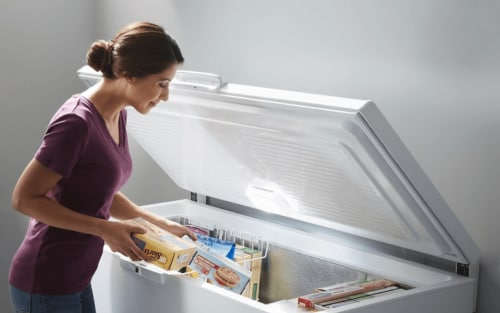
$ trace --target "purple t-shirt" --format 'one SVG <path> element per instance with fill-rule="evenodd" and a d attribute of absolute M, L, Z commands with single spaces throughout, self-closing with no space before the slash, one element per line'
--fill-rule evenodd
<path fill-rule="evenodd" d="M 103 118 L 90 101 L 82 96 L 78 95 L 72 97 L 60 107 L 51 120 L 41 145 L 35 155 L 36 159 L 51 170 L 63 176 L 53 189 L 48 192 L 47 196 L 55 199 L 68 209 L 106 220 L 110 217 L 110 207 L 113 198 L 130 176 L 132 167 L 126 131 L 126 110 L 121 110 L 119 120 L 120 143 L 116 144 L 109 132 Z M 49 226 L 32 218 L 29 224 L 26 235 L 12 262 L 9 278 L 10 284 L 24 291 L 48 295 L 67 294 L 81 291 L 88 286 L 95 271 L 102 253 L 103 242 L 101 238 L 91 235 Z"/>

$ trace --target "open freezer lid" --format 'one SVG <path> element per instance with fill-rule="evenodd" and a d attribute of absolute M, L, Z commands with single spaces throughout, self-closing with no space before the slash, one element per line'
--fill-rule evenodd
<path fill-rule="evenodd" d="M 129 109 L 128 130 L 132 135 L 179 187 L 189 191 L 314 224 L 352 235 L 370 239 L 463 264 L 477 263 L 479 251 L 461 224 L 373 102 L 224 83 L 217 75 L 179 71 L 170 87 L 170 96 L 167 103 L 161 102 L 146 116 Z M 79 76 L 89 85 L 95 83 L 101 76 L 88 67 L 79 70 Z"/>

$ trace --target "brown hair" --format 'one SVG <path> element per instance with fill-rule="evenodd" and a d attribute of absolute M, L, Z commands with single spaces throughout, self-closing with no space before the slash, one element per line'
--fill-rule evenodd
<path fill-rule="evenodd" d="M 87 53 L 87 64 L 97 71 L 102 72 L 104 77 L 109 78 L 114 78 L 118 76 L 135 77 L 140 78 L 148 75 L 160 73 L 172 65 L 178 63 L 182 63 L 184 59 L 178 45 L 174 39 L 165 32 L 163 28 L 155 24 L 147 22 L 137 22 L 128 25 L 121 29 L 113 39 L 109 41 L 99 40 L 93 43 Z"/>

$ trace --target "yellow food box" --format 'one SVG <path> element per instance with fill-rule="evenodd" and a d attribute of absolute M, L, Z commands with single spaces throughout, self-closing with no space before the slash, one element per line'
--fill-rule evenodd
<path fill-rule="evenodd" d="M 167 270 L 171 270 L 175 271 L 189 265 L 196 250 L 196 244 L 191 241 L 182 239 L 155 225 L 142 218 L 136 218 L 125 221 L 128 223 L 135 226 L 139 226 L 146 229 L 148 231 L 143 234 L 133 234 L 132 238 L 138 247 L 144 252 L 154 258 L 154 259 L 151 263 Z"/>

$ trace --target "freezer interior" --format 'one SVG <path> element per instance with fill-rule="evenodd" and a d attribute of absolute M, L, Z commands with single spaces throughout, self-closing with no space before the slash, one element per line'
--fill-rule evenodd
<path fill-rule="evenodd" d="M 110 305 L 109 312 L 133 312 L 153 310 L 152 306 L 165 308 L 162 312 L 195 312 L 202 310 L 209 312 L 223 311 L 256 312 L 305 312 L 304 308 L 298 305 L 297 297 L 310 294 L 317 288 L 346 282 L 385 279 L 394 280 L 400 288 L 397 292 L 390 292 L 356 301 L 348 301 L 324 311 L 333 312 L 344 312 L 369 305 L 371 312 L 378 312 L 374 305 L 381 305 L 381 312 L 396 312 L 406 306 L 409 300 L 422 302 L 418 309 L 434 309 L 439 306 L 449 310 L 444 312 L 472 312 L 473 298 L 463 296 L 473 292 L 474 280 L 413 262 L 339 244 L 328 231 L 320 228 L 303 230 L 298 224 L 291 227 L 280 216 L 247 216 L 188 200 L 176 201 L 145 206 L 150 210 L 178 222 L 198 225 L 213 230 L 215 234 L 226 233 L 227 237 L 265 250 L 263 254 L 258 300 L 254 300 L 221 288 L 200 278 L 194 278 L 184 273 L 165 271 L 151 264 L 133 262 L 117 254 L 106 251 L 93 284 L 99 296 L 95 299 L 100 306 Z M 463 295 L 462 299 L 449 301 L 457 295 Z M 419 312 L 412 308 L 407 312 Z M 388 305 L 395 308 L 387 311 Z"/>
<path fill-rule="evenodd" d="M 378 280 L 383 278 L 373 274 L 340 265 L 320 257 L 314 257 L 310 255 L 310 251 L 306 251 L 296 248 L 282 246 L 280 243 L 266 241 L 263 237 L 253 233 L 245 233 L 234 229 L 229 225 L 225 225 L 205 218 L 191 217 L 187 214 L 182 216 L 164 216 L 167 218 L 185 225 L 196 225 L 210 230 L 210 236 L 234 241 L 235 243 L 261 252 L 262 256 L 244 262 L 253 262 L 260 260 L 261 264 L 260 285 L 259 292 L 254 300 L 267 304 L 283 300 L 292 300 L 300 296 L 309 294 L 319 287 L 323 287 L 350 282 L 361 282 Z M 397 282 L 399 291 L 412 288 L 411 286 Z"/>
<path fill-rule="evenodd" d="M 185 216 L 165 216 L 169 219 L 185 225 L 196 225 L 210 230 L 210 235 L 219 238 L 232 241 L 238 244 L 261 252 L 262 256 L 244 262 L 254 262 L 260 260 L 261 264 L 260 285 L 259 292 L 256 298 L 261 302 L 267 304 L 281 300 L 294 298 L 311 293 L 315 288 L 348 282 L 357 281 L 361 282 L 375 280 L 381 278 L 376 276 L 328 261 L 318 257 L 312 257 L 308 252 L 283 246 L 275 242 L 269 242 L 254 233 L 245 233 L 234 229 L 229 226 L 212 221 L 184 215 Z M 399 284 L 402 288 L 409 289 L 410 286 Z"/>

